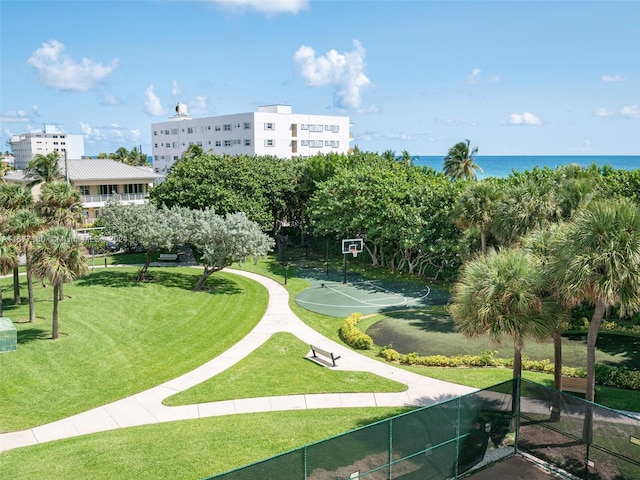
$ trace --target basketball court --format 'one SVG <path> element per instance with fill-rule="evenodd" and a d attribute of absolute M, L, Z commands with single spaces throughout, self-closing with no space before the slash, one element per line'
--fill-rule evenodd
<path fill-rule="evenodd" d="M 364 314 L 369 314 L 423 307 L 430 305 L 442 305 L 448 302 L 449 296 L 447 292 L 431 288 L 424 285 L 363 279 L 361 275 L 347 271 L 347 259 L 356 258 L 363 250 L 363 244 L 362 239 L 345 239 L 343 243 L 344 262 L 342 275 L 320 269 L 309 269 L 298 272 L 296 276 L 305 280 L 309 283 L 310 287 L 300 292 L 295 299 L 296 303 L 305 309 L 325 315 L 341 318 L 356 312 Z"/>

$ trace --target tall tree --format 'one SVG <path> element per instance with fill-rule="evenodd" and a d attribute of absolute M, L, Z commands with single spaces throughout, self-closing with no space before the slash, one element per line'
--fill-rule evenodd
<path fill-rule="evenodd" d="M 168 250 L 174 247 L 179 239 L 181 220 L 180 221 L 181 210 L 171 210 L 165 207 L 159 208 L 152 204 L 136 205 L 126 205 L 110 200 L 100 211 L 100 221 L 104 225 L 106 234 L 119 238 L 119 242 L 125 243 L 132 247 L 140 247 L 146 252 L 145 263 L 138 272 L 137 281 L 144 281 L 150 264 L 153 253 L 163 250 Z"/>
<path fill-rule="evenodd" d="M 477 171 L 483 171 L 475 162 L 473 157 L 478 153 L 478 147 L 470 148 L 470 140 L 466 139 L 464 142 L 460 142 L 451 147 L 444 161 L 443 169 L 445 174 L 453 180 L 465 179 L 472 180 L 477 180 Z"/>
<path fill-rule="evenodd" d="M 5 275 L 14 269 L 18 263 L 19 252 L 17 247 L 10 237 L 0 234 L 0 275 Z M 3 317 L 3 304 L 2 287 L 0 284 L 0 317 Z"/>
<path fill-rule="evenodd" d="M 43 228 L 43 221 L 33 209 L 23 208 L 12 214 L 4 224 L 4 229 L 7 234 L 11 235 L 19 249 L 25 254 L 26 269 L 27 285 L 29 301 L 29 323 L 35 323 L 35 308 L 32 277 L 32 271 L 33 265 L 31 256 L 34 245 L 34 236 Z"/>
<path fill-rule="evenodd" d="M 483 255 L 487 253 L 487 239 L 489 230 L 496 218 L 498 203 L 501 197 L 501 191 L 493 179 L 489 179 L 478 182 L 468 183 L 457 198 L 453 210 L 453 219 L 461 228 L 466 229 L 473 227 L 477 227 L 480 233 L 481 245 L 481 251 Z"/>
<path fill-rule="evenodd" d="M 616 307 L 621 316 L 640 312 L 640 209 L 628 199 L 621 198 L 612 200 L 597 200 L 588 204 L 586 208 L 576 214 L 573 221 L 560 231 L 551 246 L 550 266 L 559 298 L 570 307 L 579 305 L 585 302 L 594 307 L 587 337 L 587 381 L 586 398 L 593 402 L 595 397 L 595 348 L 597 339 L 606 311 L 611 307 Z"/>
<path fill-rule="evenodd" d="M 2 218 L 2 222 L 0 222 L 0 231 L 4 230 L 6 233 L 6 224 L 8 217 L 18 210 L 24 208 L 31 208 L 33 204 L 33 197 L 30 189 L 16 183 L 2 183 L 0 186 L 0 218 Z M 13 281 L 14 305 L 21 305 L 19 274 L 18 265 L 16 264 L 13 269 Z"/>
<path fill-rule="evenodd" d="M 76 228 L 83 222 L 81 194 L 77 188 L 66 182 L 51 182 L 43 185 L 40 193 L 40 197 L 36 207 L 48 226 L 62 226 L 70 228 Z"/>
<path fill-rule="evenodd" d="M 59 320 L 58 307 L 60 286 L 64 283 L 69 282 L 88 272 L 87 259 L 87 252 L 71 229 L 63 227 L 54 227 L 42 233 L 39 241 L 33 249 L 33 271 L 40 279 L 48 279 L 53 286 L 52 338 L 56 340 L 59 336 Z"/>
<path fill-rule="evenodd" d="M 513 378 L 519 377 L 522 369 L 522 351 L 527 337 L 542 339 L 551 336 L 553 329 L 549 322 L 548 308 L 550 299 L 544 297 L 545 279 L 541 273 L 539 259 L 532 254 L 520 249 L 505 249 L 498 252 L 491 250 L 484 256 L 477 257 L 463 265 L 458 282 L 453 285 L 453 300 L 450 310 L 458 329 L 463 335 L 471 337 L 483 335 L 487 335 L 498 344 L 506 336 L 511 337 L 514 349 Z"/>
<path fill-rule="evenodd" d="M 59 163 L 60 157 L 58 152 L 54 151 L 45 155 L 37 154 L 28 164 L 24 171 L 25 178 L 29 178 L 35 180 L 31 183 L 50 182 L 63 178 L 63 174 Z"/>
<path fill-rule="evenodd" d="M 202 290 L 207 279 L 210 275 L 237 261 L 243 261 L 251 257 L 255 259 L 264 256 L 272 249 L 274 244 L 273 239 L 264 234 L 257 223 L 249 220 L 244 213 L 228 214 L 224 217 L 217 215 L 210 209 L 192 212 L 192 222 L 190 236 L 190 243 L 203 253 L 201 260 L 204 266 L 203 274 L 195 286 L 196 291 Z"/>
<path fill-rule="evenodd" d="M 188 146 L 188 147 L 183 153 L 181 157 L 181 159 L 185 159 L 197 157 L 203 154 L 203 150 L 201 146 L 197 144 L 192 144 Z"/>

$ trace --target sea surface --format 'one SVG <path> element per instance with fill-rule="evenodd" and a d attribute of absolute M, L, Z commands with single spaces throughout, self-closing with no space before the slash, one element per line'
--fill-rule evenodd
<path fill-rule="evenodd" d="M 531 170 L 535 167 L 548 167 L 552 169 L 566 165 L 575 164 L 585 167 L 596 164 L 600 167 L 608 165 L 616 169 L 629 170 L 635 170 L 640 169 L 640 155 L 588 156 L 548 156 L 475 156 L 474 161 L 483 171 L 478 173 L 478 179 L 490 177 L 506 177 L 513 171 L 522 172 Z M 423 166 L 429 166 L 440 172 L 443 168 L 444 156 L 414 156 L 414 165 Z"/>

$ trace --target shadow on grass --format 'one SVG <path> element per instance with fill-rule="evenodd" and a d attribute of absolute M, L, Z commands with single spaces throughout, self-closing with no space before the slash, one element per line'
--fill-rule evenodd
<path fill-rule="evenodd" d="M 24 329 L 17 331 L 17 343 L 22 345 L 27 344 L 34 341 L 41 340 L 45 340 L 51 337 L 50 331 L 41 328 L 32 328 Z"/>
<path fill-rule="evenodd" d="M 78 279 L 75 284 L 81 287 L 101 286 L 115 288 L 138 288 L 150 283 L 161 285 L 168 288 L 178 288 L 191 291 L 193 290 L 200 276 L 200 272 L 189 273 L 177 271 L 172 267 L 163 268 L 153 267 L 148 270 L 146 280 L 142 282 L 136 281 L 137 271 L 114 269 L 108 269 L 96 271 L 89 275 Z M 208 278 L 203 291 L 215 294 L 223 294 L 230 295 L 242 292 L 236 283 L 225 278 L 217 277 L 215 274 Z"/>

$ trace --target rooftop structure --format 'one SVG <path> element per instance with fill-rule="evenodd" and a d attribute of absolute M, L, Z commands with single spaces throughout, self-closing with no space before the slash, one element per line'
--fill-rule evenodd
<path fill-rule="evenodd" d="M 268 155 L 286 159 L 311 156 L 320 153 L 347 153 L 350 147 L 349 143 L 351 139 L 349 117 L 306 114 L 294 114 L 289 105 L 272 105 L 259 107 L 257 112 L 240 113 L 200 118 L 195 119 L 190 117 L 185 104 L 177 104 L 175 115 L 165 122 L 155 123 L 151 125 L 153 165 L 155 172 L 166 175 L 190 145 L 199 145 L 203 151 L 221 155 L 223 154 Z"/>
<path fill-rule="evenodd" d="M 58 152 L 63 159 L 65 155 L 69 158 L 74 158 L 79 159 L 85 156 L 83 135 L 67 134 L 54 125 L 44 125 L 44 129 L 40 132 L 34 132 L 12 136 L 10 142 L 14 157 L 14 165 L 16 169 L 21 170 L 27 167 L 28 164 L 37 154 L 46 155 L 54 151 Z"/>

